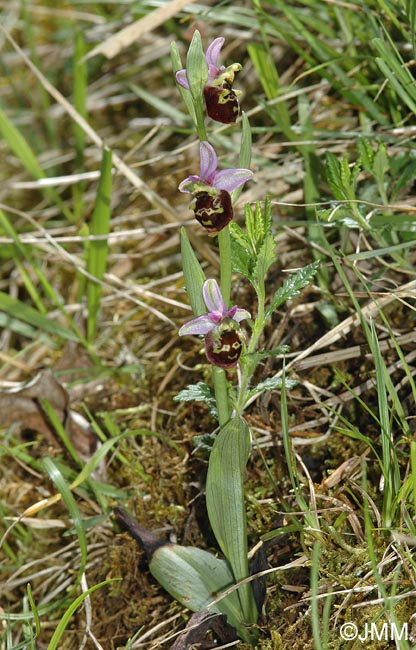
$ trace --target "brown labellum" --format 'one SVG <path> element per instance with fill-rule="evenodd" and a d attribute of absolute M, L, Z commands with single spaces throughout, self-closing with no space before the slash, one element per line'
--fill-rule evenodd
<path fill-rule="evenodd" d="M 227 82 L 224 82 L 222 86 L 209 85 L 204 88 L 205 104 L 206 102 L 207 113 L 210 118 L 216 121 L 227 124 L 235 122 L 239 115 L 240 110 L 237 96 L 231 85 Z"/>
<path fill-rule="evenodd" d="M 225 190 L 213 190 L 209 191 L 203 191 L 197 192 L 194 196 L 193 210 L 197 221 L 210 233 L 216 233 L 222 230 L 233 218 L 233 208 L 230 194 Z"/>
<path fill-rule="evenodd" d="M 242 350 L 242 335 L 238 323 L 230 319 L 225 319 L 221 325 L 217 329 L 210 332 L 205 336 L 206 354 L 208 359 L 212 364 L 222 368 L 232 368 L 238 363 Z"/>

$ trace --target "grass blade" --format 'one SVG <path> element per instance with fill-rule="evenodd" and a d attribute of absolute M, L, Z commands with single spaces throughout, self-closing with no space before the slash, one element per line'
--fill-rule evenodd
<path fill-rule="evenodd" d="M 98 185 L 95 209 L 92 217 L 91 232 L 92 236 L 100 236 L 100 239 L 92 240 L 89 244 L 87 251 L 87 269 L 90 276 L 87 286 L 87 303 L 88 307 L 87 336 L 88 341 L 92 343 L 96 331 L 98 314 L 100 307 L 102 292 L 102 281 L 106 270 L 108 250 L 108 241 L 107 236 L 109 232 L 111 207 L 112 171 L 112 160 L 111 151 L 104 149 L 102 159 L 99 184 Z"/>
<path fill-rule="evenodd" d="M 0 131 L 10 148 L 28 172 L 36 179 L 46 178 L 46 176 L 29 144 L 20 132 L 14 125 L 3 110 L 0 107 Z M 44 187 L 42 191 L 44 195 L 57 204 L 63 213 L 69 221 L 73 222 L 73 216 L 70 210 L 69 211 L 56 191 L 52 188 Z"/>
<path fill-rule="evenodd" d="M 0 312 L 3 311 L 12 318 L 30 325 L 44 332 L 55 335 L 67 340 L 78 342 L 79 340 L 75 333 L 51 319 L 47 316 L 40 313 L 32 307 L 25 304 L 19 300 L 14 298 L 3 292 L 0 292 Z"/>
<path fill-rule="evenodd" d="M 97 590 L 121 579 L 122 578 L 113 578 L 101 582 L 95 585 L 84 592 L 72 602 L 65 612 L 54 633 L 47 647 L 47 650 L 57 650 L 61 641 L 64 632 L 72 616 L 78 608 L 88 596 Z"/>

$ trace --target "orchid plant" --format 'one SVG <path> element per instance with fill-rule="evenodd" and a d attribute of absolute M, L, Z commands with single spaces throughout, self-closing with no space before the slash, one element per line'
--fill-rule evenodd
<path fill-rule="evenodd" d="M 244 476 L 252 445 L 250 430 L 244 416 L 245 409 L 262 392 L 282 386 L 281 373 L 252 386 L 257 366 L 266 356 L 282 353 L 284 348 L 267 351 L 258 348 L 266 324 L 277 309 L 309 283 L 317 270 L 317 264 L 312 264 L 294 274 L 268 299 L 266 293 L 266 276 L 275 259 L 270 200 L 266 199 L 263 206 L 245 206 L 245 230 L 236 223 L 234 206 L 238 191 L 255 176 L 250 169 L 251 135 L 248 119 L 240 109 L 233 83 L 236 72 L 242 69 L 238 62 L 226 67 L 217 63 L 225 39 L 216 37 L 204 53 L 200 35 L 196 30 L 189 47 L 184 69 L 176 44 L 172 44 L 172 60 L 177 84 L 195 127 L 199 142 L 200 171 L 183 179 L 178 189 L 193 196 L 191 207 L 198 222 L 211 237 L 217 237 L 220 257 L 220 279 L 206 278 L 185 230 L 181 230 L 181 248 L 185 283 L 194 318 L 180 327 L 179 335 L 204 336 L 207 362 L 212 366 L 213 389 L 202 381 L 190 386 L 176 397 L 177 401 L 200 400 L 210 406 L 214 401 L 219 428 L 210 452 L 206 489 L 207 510 L 211 526 L 225 559 L 220 559 L 202 549 L 163 544 L 154 551 L 150 564 L 152 573 L 171 595 L 193 611 L 209 610 L 222 613 L 241 639 L 252 644 L 256 643 L 258 617 L 262 610 L 262 597 L 249 578 L 246 517 L 244 493 Z M 238 167 L 219 169 L 218 156 L 207 135 L 205 109 L 209 118 L 227 124 L 241 120 L 241 140 Z M 233 273 L 238 274 L 252 285 L 256 296 L 255 318 L 245 308 L 230 304 Z M 286 387 L 292 384 L 286 379 Z"/>

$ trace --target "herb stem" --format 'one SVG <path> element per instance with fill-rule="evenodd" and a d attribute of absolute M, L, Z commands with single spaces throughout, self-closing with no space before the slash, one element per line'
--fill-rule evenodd
<path fill-rule="evenodd" d="M 228 225 L 218 233 L 218 241 L 220 257 L 220 268 L 221 276 L 220 281 L 221 293 L 228 308 L 230 304 L 231 286 L 231 277 L 232 273 L 231 266 L 231 243 L 229 227 Z"/>
<path fill-rule="evenodd" d="M 218 233 L 218 241 L 220 257 L 220 284 L 221 292 L 225 303 L 229 308 L 231 289 L 231 245 L 229 227 L 227 226 Z M 214 388 L 217 406 L 218 415 L 218 419 L 220 427 L 224 426 L 230 417 L 230 406 L 228 396 L 228 390 L 226 376 L 223 369 L 213 366 L 213 374 Z"/>
<path fill-rule="evenodd" d="M 264 278 L 258 278 L 256 291 L 258 302 L 257 316 L 255 320 L 253 329 L 247 349 L 247 357 L 245 362 L 242 366 L 242 372 L 238 396 L 236 406 L 236 412 L 241 415 L 244 409 L 247 399 L 247 390 L 255 370 L 257 363 L 256 359 L 249 355 L 254 355 L 260 337 L 264 329 L 265 305 L 265 287 Z"/>

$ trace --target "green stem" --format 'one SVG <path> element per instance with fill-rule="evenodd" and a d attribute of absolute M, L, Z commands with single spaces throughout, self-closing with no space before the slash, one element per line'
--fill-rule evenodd
<path fill-rule="evenodd" d="M 227 306 L 229 306 L 231 289 L 231 247 L 229 227 L 228 226 L 218 233 L 218 239 L 220 258 L 220 287 L 223 298 Z M 223 369 L 213 366 L 213 376 L 214 388 L 217 406 L 219 424 L 221 428 L 230 419 L 230 409 L 226 376 Z"/>
<path fill-rule="evenodd" d="M 231 267 L 231 243 L 229 226 L 224 227 L 218 234 L 218 239 L 220 258 L 220 269 L 221 275 L 220 284 L 221 292 L 227 307 L 229 307 L 231 290 L 231 276 L 232 272 Z"/>
<path fill-rule="evenodd" d="M 229 421 L 230 417 L 227 382 L 225 373 L 223 369 L 216 366 L 212 366 L 212 371 L 215 395 L 218 417 L 219 426 L 222 427 Z"/>
<path fill-rule="evenodd" d="M 258 301 L 258 310 L 249 344 L 247 348 L 248 355 L 253 354 L 256 351 L 258 342 L 264 328 L 265 300 L 265 289 L 264 280 L 260 281 L 261 285 L 256 288 L 256 292 Z M 241 415 L 244 409 L 246 401 L 246 393 L 258 362 L 249 356 L 248 356 L 246 362 L 242 367 L 242 374 L 236 408 L 237 413 Z"/>
<path fill-rule="evenodd" d="M 196 98 L 194 95 L 193 99 L 195 114 L 195 125 L 197 133 L 198 138 L 200 142 L 209 140 L 208 138 L 205 125 L 204 106 L 201 92 Z"/>

